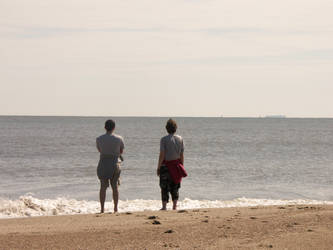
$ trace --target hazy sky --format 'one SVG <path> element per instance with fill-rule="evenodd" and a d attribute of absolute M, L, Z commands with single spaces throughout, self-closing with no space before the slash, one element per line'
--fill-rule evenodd
<path fill-rule="evenodd" d="M 174 0 L 118 0 L 0 0 L 0 115 L 51 115 L 136 116 L 254 116 L 276 114 L 300 117 L 333 117 L 333 0 Z"/>

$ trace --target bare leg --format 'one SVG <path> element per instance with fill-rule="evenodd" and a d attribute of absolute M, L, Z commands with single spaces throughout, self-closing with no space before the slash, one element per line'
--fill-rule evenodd
<path fill-rule="evenodd" d="M 100 195 L 99 193 L 100 201 L 101 209 L 101 213 L 104 213 L 104 206 L 106 195 L 106 187 L 101 187 L 100 190 Z"/>
<path fill-rule="evenodd" d="M 177 201 L 179 200 L 173 200 L 173 210 L 176 210 L 177 208 Z"/>
<path fill-rule="evenodd" d="M 162 200 L 167 200 L 169 199 L 169 195 L 167 189 L 163 188 L 165 189 L 161 188 L 161 192 L 162 206 L 161 210 L 167 210 L 167 206 L 166 208 L 168 201 L 164 201 Z"/>
<path fill-rule="evenodd" d="M 116 187 L 111 188 L 113 189 L 113 197 L 114 207 L 114 211 L 115 213 L 118 212 L 118 205 L 119 193 L 117 185 Z"/>
<path fill-rule="evenodd" d="M 162 209 L 160 210 L 167 210 L 166 205 L 167 207 L 167 202 L 166 201 L 162 201 Z"/>

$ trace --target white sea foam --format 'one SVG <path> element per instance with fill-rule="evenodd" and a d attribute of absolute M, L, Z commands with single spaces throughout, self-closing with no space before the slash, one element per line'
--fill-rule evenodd
<path fill-rule="evenodd" d="M 49 199 L 39 199 L 27 194 L 26 196 L 22 196 L 17 200 L 0 199 L 0 218 L 15 218 L 20 217 L 43 216 L 61 215 L 80 214 L 86 214 L 97 213 L 99 210 L 99 202 L 95 201 L 78 200 L 65 198 Z M 227 201 L 219 200 L 214 201 L 204 200 L 193 200 L 186 198 L 179 202 L 179 209 L 213 208 L 238 207 L 264 206 L 275 205 L 299 205 L 303 204 L 314 205 L 319 205 L 328 204 L 333 205 L 333 201 L 324 201 L 300 199 L 294 200 L 282 200 L 260 199 L 250 199 L 245 197 Z M 152 211 L 160 209 L 161 201 L 157 200 L 144 200 L 139 199 L 135 200 L 119 201 L 119 212 L 130 212 L 151 210 Z M 106 210 L 112 211 L 112 206 L 111 202 L 106 202 Z"/>

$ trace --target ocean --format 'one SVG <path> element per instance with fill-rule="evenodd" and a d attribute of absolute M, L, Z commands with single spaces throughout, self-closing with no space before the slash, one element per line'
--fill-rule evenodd
<path fill-rule="evenodd" d="M 178 132 L 185 140 L 185 167 L 189 176 L 184 178 L 180 192 L 180 208 L 197 208 L 295 204 L 333 204 L 333 119 L 259 118 L 189 118 L 177 117 Z M 0 218 L 99 212 L 98 192 L 99 182 L 96 175 L 96 169 L 99 157 L 95 144 L 95 138 L 104 133 L 104 122 L 109 117 L 38 117 L 0 116 Z M 160 209 L 160 191 L 156 171 L 160 138 L 166 134 L 165 125 L 168 118 L 138 117 L 112 117 L 116 123 L 116 133 L 123 136 L 125 143 L 124 160 L 122 167 L 119 212 L 150 210 Z M 111 193 L 108 189 L 106 209 L 111 211 Z"/>

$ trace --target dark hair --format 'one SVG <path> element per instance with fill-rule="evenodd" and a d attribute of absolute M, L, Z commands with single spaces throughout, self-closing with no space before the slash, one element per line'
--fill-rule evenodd
<path fill-rule="evenodd" d="M 115 127 L 115 122 L 114 121 L 110 119 L 111 120 L 107 120 L 105 123 L 105 129 L 108 131 L 112 131 Z"/>
<path fill-rule="evenodd" d="M 167 122 L 166 127 L 167 132 L 170 134 L 174 134 L 175 133 L 177 129 L 177 125 L 175 121 L 174 120 L 170 118 Z"/>

